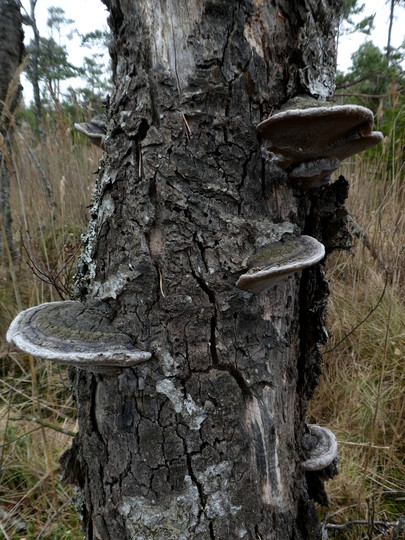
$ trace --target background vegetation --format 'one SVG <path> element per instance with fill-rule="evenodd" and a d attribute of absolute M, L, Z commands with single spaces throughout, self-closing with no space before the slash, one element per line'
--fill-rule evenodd
<path fill-rule="evenodd" d="M 401 65 L 401 50 L 380 50 L 370 42 L 362 46 L 353 58 L 353 65 L 347 74 L 339 74 L 337 100 L 361 103 L 374 110 L 378 127 L 384 131 L 385 139 L 379 147 L 344 164 L 339 171 L 350 181 L 351 189 L 348 203 L 354 240 L 352 252 L 336 253 L 328 259 L 324 269 L 330 282 L 329 323 L 331 338 L 324 351 L 325 364 L 320 384 L 310 406 L 308 422 L 328 426 L 339 440 L 340 475 L 328 484 L 330 507 L 319 509 L 330 537 L 340 539 L 405 538 L 397 522 L 405 522 L 405 365 L 405 235 L 404 138 L 405 122 L 404 75 Z M 13 221 L 13 253 L 6 252 L 0 264 L 0 466 L 0 539 L 80 539 L 82 535 L 75 508 L 80 502 L 70 486 L 64 486 L 58 458 L 70 445 L 76 428 L 74 404 L 69 389 L 69 378 L 65 369 L 33 358 L 9 348 L 4 338 L 9 323 L 19 310 L 47 301 L 68 298 L 72 291 L 72 277 L 80 247 L 80 235 L 86 231 L 89 206 L 101 151 L 72 130 L 73 122 L 89 117 L 103 106 L 93 84 L 78 91 L 71 90 L 63 96 L 55 76 L 63 70 L 42 69 L 41 136 L 36 121 L 34 107 L 23 108 L 13 121 L 14 133 L 11 204 Z M 59 42 L 63 13 L 53 11 L 52 33 L 44 44 L 48 47 L 56 43 L 59 61 L 63 56 L 63 46 Z M 346 25 L 357 6 L 357 2 L 348 2 Z M 103 36 L 88 36 L 88 43 Z"/>

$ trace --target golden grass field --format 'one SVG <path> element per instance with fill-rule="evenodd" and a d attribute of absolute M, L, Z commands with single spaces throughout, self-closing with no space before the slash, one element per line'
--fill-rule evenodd
<path fill-rule="evenodd" d="M 352 253 L 336 253 L 327 260 L 326 271 L 330 282 L 329 323 L 331 338 L 325 349 L 324 371 L 308 414 L 308 422 L 328 426 L 339 440 L 340 475 L 327 484 L 331 507 L 319 509 L 328 523 L 345 524 L 352 519 L 360 521 L 350 529 L 329 530 L 330 538 L 347 539 L 393 538 L 393 525 L 405 513 L 405 389 L 405 304 L 405 191 L 402 141 L 399 145 L 392 133 L 373 157 L 361 156 L 343 166 L 339 172 L 345 174 L 351 185 L 348 207 L 367 238 L 355 237 Z M 46 125 L 47 143 L 37 143 L 29 124 L 22 124 L 14 139 L 14 170 L 11 199 L 16 256 L 0 264 L 0 339 L 1 353 L 0 452 L 1 470 L 0 505 L 0 539 L 78 539 L 83 537 L 75 510 L 73 489 L 62 485 L 59 455 L 70 446 L 75 429 L 75 410 L 65 369 L 37 361 L 8 347 L 4 338 L 8 325 L 19 310 L 46 301 L 60 299 L 71 282 L 81 235 L 86 229 L 94 182 L 101 151 L 71 132 L 71 121 L 59 117 L 58 121 L 49 118 Z M 367 320 L 342 342 L 337 344 L 378 305 Z M 44 183 L 44 176 L 51 185 L 54 203 Z M 60 290 L 46 282 L 53 280 Z"/>

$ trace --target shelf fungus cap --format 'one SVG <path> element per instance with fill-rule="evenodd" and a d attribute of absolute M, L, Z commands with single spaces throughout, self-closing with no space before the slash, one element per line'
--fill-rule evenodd
<path fill-rule="evenodd" d="M 383 134 L 378 131 L 373 131 L 369 134 L 360 136 L 354 136 L 346 140 L 341 141 L 334 146 L 333 151 L 334 156 L 339 159 L 342 160 L 355 154 L 360 153 L 372 147 L 381 143 L 383 139 Z"/>
<path fill-rule="evenodd" d="M 13 344 L 21 350 L 36 357 L 93 371 L 108 371 L 114 368 L 129 367 L 146 361 L 151 358 L 151 353 L 135 348 L 128 336 L 113 326 L 101 311 L 92 307 L 87 307 L 79 301 L 63 301 L 46 303 L 24 310 L 12 321 L 6 336 L 8 342 Z"/>
<path fill-rule="evenodd" d="M 106 115 L 102 115 L 95 117 L 86 123 L 75 123 L 74 126 L 76 130 L 77 130 L 89 138 L 92 143 L 99 147 L 103 149 L 107 129 L 106 124 Z"/>
<path fill-rule="evenodd" d="M 314 238 L 306 235 L 296 237 L 294 236 L 289 236 L 277 242 L 274 242 L 260 249 L 248 262 L 248 271 L 240 276 L 236 284 L 237 287 L 254 293 L 258 293 L 268 288 L 273 286 L 289 275 L 300 271 L 317 263 L 325 257 L 325 249 L 324 245 Z"/>
<path fill-rule="evenodd" d="M 320 103 L 315 107 L 316 101 L 311 100 L 308 106 L 299 106 L 294 102 L 292 107 L 277 113 L 260 123 L 257 127 L 257 131 L 261 136 L 267 149 L 278 156 L 280 166 L 286 169 L 302 164 L 308 169 L 316 170 L 320 168 L 318 162 L 328 160 L 330 170 L 336 162 L 368 149 L 382 141 L 383 135 L 379 132 L 372 131 L 374 117 L 372 111 L 364 107 L 356 105 L 336 105 L 329 103 Z M 315 187 L 329 181 L 329 176 L 320 169 L 319 174 L 315 174 L 314 186 L 309 179 L 302 183 L 302 188 Z M 295 183 L 297 171 L 293 169 L 290 173 L 290 180 Z"/>
<path fill-rule="evenodd" d="M 256 129 L 262 137 L 267 148 L 276 154 L 280 154 L 286 158 L 292 163 L 294 163 L 331 156 L 333 147 L 343 141 L 355 137 L 365 136 L 371 134 L 374 120 L 373 113 L 365 107 L 356 105 L 325 105 L 306 108 L 291 108 L 275 114 L 259 124 Z"/>
<path fill-rule="evenodd" d="M 327 428 L 315 425 L 311 425 L 309 428 L 310 432 L 305 434 L 302 441 L 302 446 L 306 454 L 306 460 L 302 464 L 303 469 L 307 471 L 318 471 L 327 467 L 336 459 L 338 452 L 338 444 L 335 435 Z"/>

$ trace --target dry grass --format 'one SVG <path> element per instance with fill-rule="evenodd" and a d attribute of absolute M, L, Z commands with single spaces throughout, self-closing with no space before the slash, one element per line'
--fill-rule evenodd
<path fill-rule="evenodd" d="M 357 221 L 365 230 L 374 250 L 374 254 L 357 238 L 352 254 L 338 253 L 328 260 L 327 269 L 331 284 L 329 321 L 332 337 L 326 349 L 331 349 L 363 319 L 378 302 L 385 285 L 386 275 L 377 258 L 383 259 L 388 275 L 385 294 L 378 307 L 362 325 L 331 352 L 325 354 L 324 374 L 309 412 L 309 421 L 330 427 L 340 442 L 341 474 L 327 485 L 331 503 L 327 518 L 329 523 L 344 523 L 351 519 L 396 521 L 404 511 L 405 487 L 404 365 L 405 277 L 405 229 L 403 213 L 405 198 L 402 163 L 399 158 L 387 169 L 385 151 L 371 161 L 360 159 L 346 167 L 344 172 L 351 183 L 349 206 Z M 2 469 L 0 497 L 0 538 L 19 538 L 80 539 L 82 535 L 72 502 L 73 490 L 62 486 L 58 458 L 71 442 L 71 434 L 75 429 L 75 412 L 65 371 L 10 350 L 1 339 L 0 454 Z M 28 125 L 23 125 L 15 142 L 15 173 L 12 196 L 13 225 L 17 256 L 10 266 L 0 267 L 0 333 L 4 336 L 9 323 L 19 309 L 58 298 L 55 288 L 34 277 L 27 263 L 26 246 L 31 263 L 51 275 L 58 271 L 74 251 L 87 224 L 87 210 L 100 151 L 90 144 L 72 142 L 69 122 L 60 117 L 55 125 L 50 118 L 46 126 L 47 142 L 39 145 Z M 350 531 L 335 533 L 335 539 L 391 538 L 392 528 L 381 534 L 375 529 L 362 525 Z M 62 275 L 67 290 L 71 279 L 72 263 Z"/>
<path fill-rule="evenodd" d="M 356 525 L 351 530 L 330 534 L 332 538 L 349 539 L 392 538 L 393 527 L 373 527 L 371 522 L 395 522 L 405 511 L 405 290 L 405 221 L 404 216 L 405 200 L 404 167 L 401 153 L 388 169 L 386 163 L 389 139 L 379 156 L 371 161 L 364 159 L 345 166 L 345 174 L 351 184 L 348 206 L 370 241 L 371 249 L 366 248 L 361 238 L 356 238 L 352 253 L 335 253 L 327 263 L 327 271 L 331 286 L 331 295 L 329 303 L 329 327 L 333 336 L 326 347 L 324 373 L 315 396 L 310 405 L 309 421 L 327 426 L 337 435 L 341 459 L 340 475 L 327 485 L 331 503 L 327 520 L 333 523 L 345 523 L 351 520 L 365 520 L 365 524 Z M 344 337 L 370 314 L 370 316 L 350 336 Z"/>
<path fill-rule="evenodd" d="M 46 362 L 40 362 L 21 353 L 10 351 L 4 339 L 8 325 L 19 310 L 43 302 L 68 297 L 76 255 L 76 246 L 80 246 L 80 234 L 86 230 L 88 218 L 87 207 L 91 202 L 94 174 L 98 167 L 99 150 L 81 140 L 79 144 L 73 141 L 68 120 L 60 118 L 56 126 L 49 120 L 46 126 L 47 140 L 43 144 L 38 142 L 28 124 L 23 124 L 15 135 L 14 156 L 11 200 L 16 257 L 0 267 L 0 333 L 1 337 L 0 434 L 1 487 L 0 492 L 0 538 L 53 539 L 78 539 L 83 537 L 73 503 L 73 490 L 62 485 L 59 458 L 62 452 L 70 446 L 72 434 L 75 430 L 75 411 L 65 370 Z M 59 294 L 51 284 L 44 283 L 44 278 L 51 282 L 58 274 Z M 43 280 L 32 274 L 32 267 L 37 275 L 42 274 Z"/>

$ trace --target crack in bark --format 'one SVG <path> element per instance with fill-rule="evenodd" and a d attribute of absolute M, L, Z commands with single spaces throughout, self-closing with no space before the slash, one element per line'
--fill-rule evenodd
<path fill-rule="evenodd" d="M 241 180 L 236 187 L 237 190 L 239 195 L 238 210 L 238 214 L 240 215 L 242 211 L 242 205 L 241 192 L 245 184 L 245 181 L 247 177 L 247 169 L 249 164 L 252 159 L 253 155 L 256 153 L 256 149 L 252 149 L 249 153 L 248 157 L 243 161 Z"/>
<path fill-rule="evenodd" d="M 94 518 L 96 531 L 97 533 L 97 538 L 101 538 L 104 540 L 110 540 L 111 538 L 105 521 L 102 515 L 101 514 L 97 514 Z"/>
<path fill-rule="evenodd" d="M 148 81 L 149 93 L 151 113 L 152 121 L 152 125 L 159 129 L 160 125 L 160 116 L 158 106 L 158 92 L 157 85 L 150 73 L 148 73 Z"/>
<path fill-rule="evenodd" d="M 91 431 L 94 433 L 99 434 L 97 418 L 96 413 L 96 401 L 97 383 L 93 380 L 91 383 L 90 398 L 89 417 L 91 425 Z"/>
<path fill-rule="evenodd" d="M 261 193 L 263 200 L 267 200 L 266 185 L 267 184 L 266 177 L 266 161 L 264 157 L 262 157 L 261 160 Z"/>
<path fill-rule="evenodd" d="M 238 370 L 236 366 L 222 364 L 219 359 L 216 342 L 217 322 L 217 314 L 216 299 L 214 291 L 210 288 L 203 278 L 196 273 L 192 266 L 191 261 L 189 261 L 192 275 L 202 289 L 207 295 L 210 302 L 213 308 L 213 314 L 211 318 L 210 329 L 210 352 L 212 360 L 212 365 L 216 370 L 228 372 L 234 379 L 238 385 L 244 398 L 252 396 L 252 392 L 242 375 Z M 200 250 L 202 259 L 205 263 L 204 247 L 201 242 L 195 240 Z"/>
<path fill-rule="evenodd" d="M 198 510 L 197 524 L 200 524 L 201 516 L 205 509 L 206 500 L 206 496 L 204 492 L 202 484 L 198 480 L 194 472 L 192 464 L 191 459 L 192 454 L 188 452 L 187 445 L 186 441 L 183 436 L 179 433 L 177 427 L 175 431 L 181 440 L 183 444 L 184 452 L 186 459 L 187 468 L 191 479 L 195 486 L 196 486 L 201 504 L 201 506 Z"/>
<path fill-rule="evenodd" d="M 184 446 L 184 450 L 186 455 L 186 460 L 189 473 L 191 478 L 193 482 L 196 486 L 198 491 L 202 509 L 200 510 L 199 515 L 199 521 L 202 512 L 205 508 L 206 502 L 206 496 L 204 492 L 202 484 L 200 483 L 195 474 L 192 466 L 191 459 L 192 454 L 188 452 L 187 446 L 185 440 L 183 439 Z"/>

